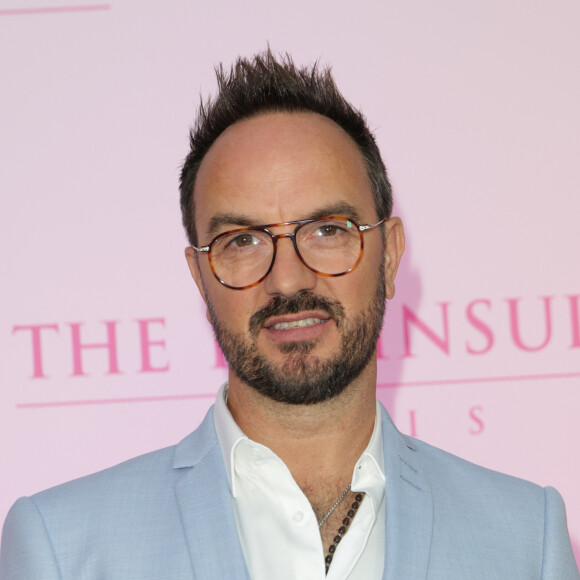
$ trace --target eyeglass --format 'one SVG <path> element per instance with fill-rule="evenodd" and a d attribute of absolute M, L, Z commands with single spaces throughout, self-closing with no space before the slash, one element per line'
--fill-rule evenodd
<path fill-rule="evenodd" d="M 221 233 L 212 240 L 209 245 L 191 248 L 201 253 L 207 253 L 211 270 L 220 283 L 231 289 L 242 290 L 256 286 L 265 279 L 272 270 L 276 256 L 277 242 L 280 238 L 292 238 L 295 251 L 302 263 L 312 271 L 321 276 L 336 277 L 350 273 L 357 267 L 362 257 L 364 245 L 363 233 L 371 230 L 383 223 L 384 219 L 374 224 L 360 225 L 350 218 L 339 216 L 329 216 L 318 219 L 310 219 L 241 228 Z M 297 225 L 292 233 L 273 234 L 269 229 L 293 224 Z"/>

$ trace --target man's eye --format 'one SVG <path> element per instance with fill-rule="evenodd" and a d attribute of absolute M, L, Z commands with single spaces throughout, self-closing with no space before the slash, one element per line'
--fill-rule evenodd
<path fill-rule="evenodd" d="M 338 226 L 331 224 L 326 224 L 319 227 L 316 231 L 316 235 L 326 237 L 337 235 L 342 230 Z"/>
<path fill-rule="evenodd" d="M 258 244 L 259 242 L 258 238 L 254 235 L 247 233 L 243 233 L 245 234 L 240 234 L 236 236 L 231 240 L 229 245 L 233 245 L 235 247 L 247 247 Z"/>

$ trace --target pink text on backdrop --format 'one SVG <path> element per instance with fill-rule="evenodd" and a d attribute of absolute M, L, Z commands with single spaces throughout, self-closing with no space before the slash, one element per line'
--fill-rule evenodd
<path fill-rule="evenodd" d="M 464 423 L 465 416 L 462 417 L 461 412 L 455 417 L 461 421 L 462 427 L 469 436 L 479 436 L 486 430 L 486 426 L 483 415 L 483 406 L 479 404 L 475 404 L 468 407 L 466 410 L 467 423 Z M 397 413 L 397 426 L 407 434 L 413 437 L 421 437 L 421 431 L 420 427 L 425 416 L 424 412 L 415 408 Z"/>
<path fill-rule="evenodd" d="M 450 303 L 442 302 L 438 304 L 441 314 L 441 330 L 437 331 L 431 328 L 410 309 L 406 306 L 402 305 L 402 327 L 404 351 L 402 355 L 403 358 L 416 356 L 412 348 L 412 328 L 418 330 L 434 345 L 447 356 L 451 354 L 450 338 L 449 309 Z M 543 328 L 543 338 L 538 344 L 530 344 L 525 341 L 521 329 L 520 298 L 506 298 L 508 309 L 508 317 L 507 324 L 512 343 L 517 349 L 531 352 L 543 350 L 549 343 L 552 337 L 553 320 L 552 305 L 554 296 L 545 296 L 539 298 L 543 306 L 535 324 L 536 328 Z M 465 340 L 465 351 L 469 354 L 479 355 L 484 354 L 491 350 L 495 341 L 494 331 L 491 327 L 482 317 L 481 313 L 482 307 L 491 312 L 492 302 L 488 299 L 477 299 L 468 303 L 465 312 L 465 318 L 469 326 L 476 330 L 485 339 L 485 346 L 478 348 L 473 347 L 469 341 Z M 580 347 L 579 295 L 565 296 L 569 302 L 571 341 L 570 348 L 576 348 Z M 380 349 L 379 358 L 387 358 Z M 561 325 L 558 330 L 564 330 Z"/>
<path fill-rule="evenodd" d="M 90 350 L 105 350 L 108 356 L 108 369 L 106 374 L 113 375 L 122 373 L 119 363 L 117 328 L 119 321 L 113 320 L 106 320 L 101 322 L 105 327 L 106 338 L 100 342 L 88 342 L 82 340 L 82 328 L 85 323 L 81 322 L 65 323 L 70 329 L 72 371 L 71 377 L 87 376 L 83 366 L 83 354 Z M 139 341 L 141 365 L 138 372 L 164 372 L 170 370 L 169 362 L 155 367 L 152 362 L 152 348 L 166 350 L 166 343 L 164 339 L 151 339 L 150 330 L 153 325 L 159 325 L 165 328 L 165 319 L 161 317 L 136 319 L 137 326 L 136 334 Z M 30 337 L 31 354 L 33 370 L 31 378 L 49 378 L 45 370 L 43 358 L 43 339 L 50 334 L 59 334 L 60 327 L 57 323 L 43 324 L 13 325 L 12 334 L 21 333 L 27 333 Z"/>
<path fill-rule="evenodd" d="M 93 350 L 106 351 L 108 363 L 105 373 L 111 375 L 122 374 L 123 369 L 119 359 L 117 333 L 119 321 L 105 320 L 98 324 L 104 325 L 104 339 L 97 342 L 89 342 L 82 337 L 84 322 L 23 324 L 13 326 L 12 334 L 28 334 L 32 363 L 32 379 L 47 378 L 50 373 L 45 368 L 43 357 L 43 341 L 58 338 L 62 340 L 61 329 L 67 326 L 70 330 L 70 336 L 71 352 L 72 377 L 86 376 L 83 363 L 85 352 Z M 513 345 L 516 349 L 531 352 L 540 351 L 548 347 L 555 332 L 570 332 L 570 348 L 580 348 L 580 295 L 574 294 L 560 298 L 568 303 L 566 320 L 561 318 L 554 321 L 553 304 L 558 298 L 551 296 L 540 297 L 534 301 L 541 306 L 533 315 L 535 328 L 542 328 L 542 339 L 533 343 L 525 337 L 522 329 L 521 298 L 507 298 L 497 307 L 507 310 L 504 330 L 508 330 Z M 453 327 L 450 316 L 453 305 L 449 302 L 437 302 L 434 307 L 440 314 L 440 324 L 431 326 L 407 305 L 401 304 L 399 336 L 389 345 L 390 355 L 402 358 L 418 357 L 418 353 L 414 338 L 419 332 L 439 352 L 446 356 L 452 355 L 452 344 L 460 344 L 457 340 L 452 341 L 452 335 L 461 331 Z M 465 338 L 462 350 L 471 355 L 483 355 L 493 349 L 496 331 L 486 319 L 486 314 L 493 310 L 492 300 L 480 298 L 469 302 L 465 308 L 464 319 L 468 327 L 474 330 L 483 339 L 483 345 L 475 345 Z M 151 330 L 155 325 L 165 329 L 165 317 L 136 319 L 135 337 L 138 341 L 141 358 L 138 373 L 169 371 L 169 362 L 153 364 L 152 353 L 156 348 L 158 359 L 160 351 L 167 354 L 167 346 L 164 338 L 151 339 Z M 214 368 L 226 368 L 228 364 L 216 343 Z M 383 340 L 379 339 L 377 349 L 378 359 L 389 360 Z"/>

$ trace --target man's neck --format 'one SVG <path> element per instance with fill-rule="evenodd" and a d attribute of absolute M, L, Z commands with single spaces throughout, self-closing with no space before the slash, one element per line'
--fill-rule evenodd
<path fill-rule="evenodd" d="M 268 447 L 284 461 L 295 480 L 312 502 L 325 501 L 324 497 L 333 497 L 337 490 L 342 490 L 350 482 L 355 464 L 368 444 L 373 431 L 376 407 L 375 395 L 376 389 L 376 365 L 370 361 L 363 373 L 340 394 L 329 400 L 311 405 L 291 405 L 274 401 L 259 393 L 235 376 L 230 376 L 228 400 L 228 406 L 237 424 L 249 438 Z"/>

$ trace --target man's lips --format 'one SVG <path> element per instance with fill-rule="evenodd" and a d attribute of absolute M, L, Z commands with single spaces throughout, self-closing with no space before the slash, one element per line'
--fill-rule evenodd
<path fill-rule="evenodd" d="M 269 330 L 289 330 L 299 328 L 303 328 L 325 323 L 329 320 L 328 315 L 316 314 L 300 314 L 290 316 L 277 317 L 269 320 L 264 324 L 264 327 Z"/>
<path fill-rule="evenodd" d="M 274 316 L 267 319 L 262 327 L 262 331 L 269 341 L 273 341 L 275 344 L 282 345 L 289 343 L 311 343 L 319 340 L 330 330 L 333 318 L 330 314 L 320 310 L 309 310 L 301 312 Z"/>
<path fill-rule="evenodd" d="M 344 315 L 343 308 L 339 301 L 315 295 L 309 291 L 302 291 L 291 297 L 277 296 L 271 299 L 269 303 L 253 314 L 250 319 L 249 330 L 253 337 L 257 338 L 261 331 L 267 331 L 272 338 L 276 335 L 280 338 L 291 331 L 292 336 L 302 335 L 307 336 L 314 336 L 317 328 L 320 333 L 324 328 L 328 328 L 327 321 L 333 321 L 339 327 Z"/>

